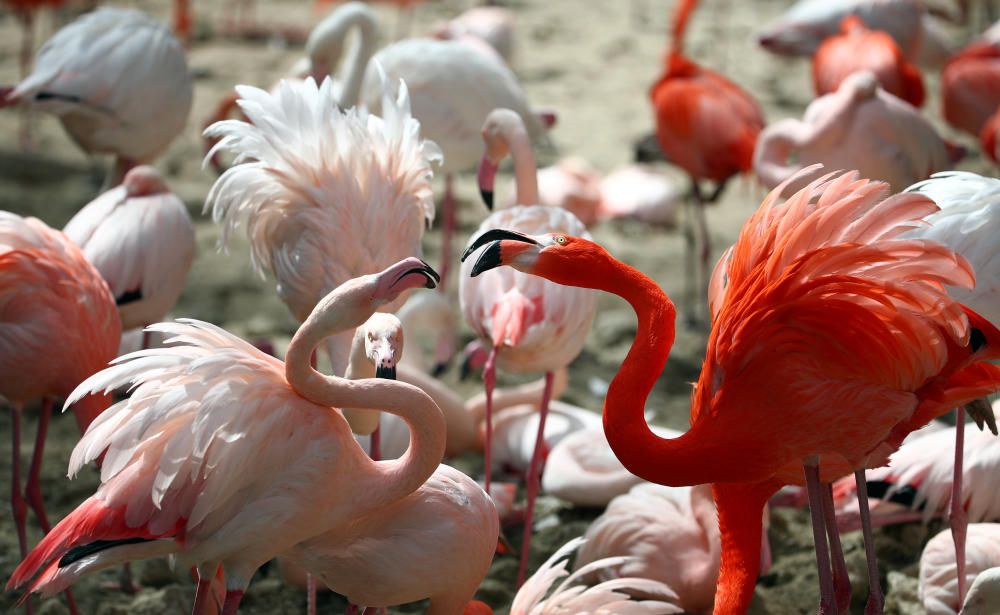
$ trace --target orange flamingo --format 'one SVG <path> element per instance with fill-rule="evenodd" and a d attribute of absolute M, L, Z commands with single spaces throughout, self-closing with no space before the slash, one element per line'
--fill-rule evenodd
<path fill-rule="evenodd" d="M 737 85 L 716 72 L 703 68 L 684 56 L 682 49 L 685 27 L 698 0 L 681 0 L 677 5 L 670 49 L 666 59 L 666 70 L 649 92 L 654 109 L 657 139 L 667 160 L 681 168 L 690 176 L 694 203 L 687 225 L 687 281 L 686 304 L 688 320 L 694 320 L 697 289 L 703 285 L 711 253 L 710 241 L 703 205 L 716 202 L 730 177 L 751 171 L 753 153 L 757 137 L 764 125 L 762 113 L 753 98 Z M 696 218 L 701 242 L 701 265 L 697 275 L 694 261 L 695 243 L 694 229 L 691 218 Z M 706 198 L 701 191 L 699 181 L 716 182 L 716 188 Z"/>
<path fill-rule="evenodd" d="M 1000 149 L 997 148 L 1000 134 L 1000 107 L 999 105 L 997 111 L 992 114 L 983 126 L 979 134 L 980 144 L 984 155 L 988 157 L 995 163 L 1000 164 Z"/>
<path fill-rule="evenodd" d="M 778 202 L 783 186 L 770 193 L 713 275 L 715 317 L 707 354 L 692 400 L 691 429 L 679 438 L 662 438 L 651 430 L 644 417 L 644 403 L 662 370 L 674 341 L 675 305 L 650 278 L 612 257 L 594 242 L 557 233 L 532 237 L 496 228 L 474 240 L 465 256 L 485 246 L 472 270 L 472 276 L 505 264 L 565 285 L 605 290 L 628 300 L 640 320 L 633 345 L 609 387 L 603 414 L 605 430 L 614 452 L 630 471 L 651 482 L 674 486 L 713 483 L 722 540 L 722 560 L 715 602 L 716 615 L 746 612 L 759 568 L 763 506 L 782 484 L 808 484 L 821 589 L 821 609 L 833 613 L 851 594 L 832 580 L 826 534 L 836 535 L 829 483 L 855 470 L 864 484 L 863 468 L 881 466 L 906 434 L 953 407 L 1000 388 L 1000 369 L 982 361 L 1000 354 L 1000 332 L 984 319 L 948 297 L 942 284 L 969 286 L 975 282 L 970 264 L 951 250 L 932 241 L 898 238 L 937 206 L 923 195 L 905 194 L 886 199 L 889 186 L 848 174 L 819 178 L 784 202 Z M 869 523 L 864 523 L 871 589 L 869 605 L 874 611 L 882 606 Z M 863 514 L 868 512 L 863 487 L 859 492 Z"/>
<path fill-rule="evenodd" d="M 985 42 L 977 42 L 970 45 L 950 58 L 943 69 L 941 77 L 942 111 L 945 120 L 954 127 L 971 135 L 978 137 L 985 124 L 1000 105 L 1000 48 Z"/>
<path fill-rule="evenodd" d="M 814 53 L 812 68 L 814 86 L 818 97 L 836 91 L 843 80 L 857 70 L 869 70 L 873 72 L 882 88 L 916 107 L 922 106 L 925 96 L 923 81 L 919 69 L 908 61 L 891 36 L 883 31 L 868 29 L 857 15 L 851 15 L 843 19 L 840 34 L 826 39 Z"/>
<path fill-rule="evenodd" d="M 67 236 L 34 218 L 24 218 L 8 212 L 0 212 L 0 349 L 0 395 L 12 402 L 12 508 L 22 558 L 27 554 L 26 521 L 28 505 L 32 508 L 43 531 L 47 533 L 50 528 L 45 512 L 39 481 L 43 451 L 54 397 L 65 397 L 83 380 L 103 367 L 116 356 L 121 330 L 114 297 L 101 275 Z M 20 420 L 24 403 L 41 397 L 43 401 L 27 483 L 23 494 L 20 485 Z M 109 396 L 95 396 L 73 406 L 81 432 L 109 405 Z M 71 612 L 77 613 L 72 598 L 67 594 Z"/>

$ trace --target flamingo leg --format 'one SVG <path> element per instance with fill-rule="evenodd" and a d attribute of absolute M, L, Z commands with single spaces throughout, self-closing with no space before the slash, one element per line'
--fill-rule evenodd
<path fill-rule="evenodd" d="M 951 526 L 953 540 L 955 545 L 959 604 L 963 604 L 966 588 L 966 578 L 965 574 L 966 560 L 966 538 L 968 522 L 968 518 L 963 499 L 962 481 L 963 475 L 962 470 L 964 455 L 965 408 L 959 406 L 956 410 L 956 438 L 953 482 L 949 521 Z"/>
<path fill-rule="evenodd" d="M 493 346 L 488 355 L 484 368 L 483 376 L 486 398 L 484 457 L 485 470 L 484 483 L 486 493 L 490 493 L 492 466 L 491 452 L 492 438 L 493 393 L 496 382 L 496 363 L 497 347 Z"/>
<path fill-rule="evenodd" d="M 838 612 L 834 596 L 834 589 L 825 529 L 825 522 L 823 512 L 824 486 L 820 481 L 818 463 L 818 459 L 805 462 L 804 466 L 814 539 L 821 597 L 820 605 L 818 611 L 819 615 L 830 615 Z"/>
<path fill-rule="evenodd" d="M 439 270 L 441 280 L 438 288 L 440 292 L 445 292 L 451 264 L 451 243 L 457 227 L 457 215 L 453 189 L 453 177 L 448 173 L 445 177 L 445 192 L 442 203 L 442 213 L 443 217 L 441 245 L 441 264 Z"/>
<path fill-rule="evenodd" d="M 711 245 L 706 216 L 706 202 L 702 200 L 698 189 L 694 193 L 698 195 L 695 205 L 695 216 L 698 228 L 699 241 L 701 245 L 699 267 L 696 280 L 696 300 L 694 308 L 699 314 L 707 300 L 708 271 L 710 265 Z"/>
<path fill-rule="evenodd" d="M 239 605 L 244 595 L 244 590 L 227 590 L 221 615 L 236 615 L 238 611 Z"/>
<path fill-rule="evenodd" d="M 11 503 L 18 539 L 21 559 L 23 560 L 27 553 L 26 523 L 27 511 L 27 505 L 21 493 L 20 478 L 20 442 L 21 420 L 21 406 L 15 405 L 12 415 L 12 482 Z M 33 611 L 30 601 L 25 601 L 25 612 L 30 615 Z"/>
<path fill-rule="evenodd" d="M 866 476 L 864 470 L 855 471 L 855 476 L 861 521 L 867 561 L 869 580 L 869 594 L 865 608 L 865 615 L 874 615 L 883 613 L 884 597 L 881 589 L 873 538 L 871 518 L 868 500 Z"/>
<path fill-rule="evenodd" d="M 199 577 L 196 589 L 194 604 L 192 610 L 192 615 L 203 615 L 208 607 L 209 602 L 212 593 L 211 588 L 211 577 L 202 576 L 199 570 Z"/>
<path fill-rule="evenodd" d="M 26 498 L 36 517 L 44 533 L 48 533 L 51 528 L 45 510 L 40 485 L 40 474 L 47 431 L 52 412 L 52 400 L 46 397 L 43 401 L 36 434 L 35 445 L 29 470 L 28 479 L 25 489 Z"/>
<path fill-rule="evenodd" d="M 695 209 L 700 207 L 700 195 L 697 183 L 692 178 L 692 187 L 693 201 L 686 201 L 688 210 L 685 216 L 684 234 L 685 242 L 685 284 L 684 303 L 685 321 L 689 328 L 695 328 L 697 324 L 697 318 L 695 312 L 697 288 L 696 275 L 695 252 L 696 248 L 695 239 L 694 223 Z"/>
<path fill-rule="evenodd" d="M 315 577 L 311 574 L 307 574 L 307 615 L 316 615 L 317 601 L 317 586 Z"/>
<path fill-rule="evenodd" d="M 832 489 L 832 484 L 826 484 L 823 493 L 823 514 L 830 546 L 831 558 L 833 566 L 833 584 L 836 604 L 839 612 L 849 612 L 851 597 L 851 583 L 848 572 L 837 525 Z"/>
<path fill-rule="evenodd" d="M 536 440 L 528 472 L 527 478 L 525 518 L 517 584 L 518 588 L 524 583 L 526 576 L 531 543 L 533 511 L 540 485 L 543 460 L 545 456 L 545 425 L 553 384 L 553 372 L 545 372 L 545 384 L 539 412 L 539 422 Z"/>

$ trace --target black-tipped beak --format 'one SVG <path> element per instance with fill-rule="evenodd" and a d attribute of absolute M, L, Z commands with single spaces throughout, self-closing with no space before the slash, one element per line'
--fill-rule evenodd
<path fill-rule="evenodd" d="M 440 275 L 428 264 L 421 260 L 422 266 L 409 269 L 405 271 L 398 276 L 393 284 L 397 283 L 405 277 L 412 274 L 416 274 L 421 275 L 426 278 L 425 288 L 432 289 L 440 282 Z"/>
<path fill-rule="evenodd" d="M 492 190 L 488 191 L 486 190 L 480 189 L 481 198 L 488 209 L 491 211 L 493 210 L 494 198 L 494 193 Z"/>
<path fill-rule="evenodd" d="M 396 380 L 396 369 L 395 365 L 388 367 L 382 366 L 380 365 L 376 367 L 376 378 L 381 378 L 385 379 Z"/>
<path fill-rule="evenodd" d="M 459 375 L 459 380 L 462 382 L 466 381 L 472 373 L 473 369 L 471 363 L 472 360 L 470 356 L 466 356 L 463 360 L 460 366 Z"/>
<path fill-rule="evenodd" d="M 539 245 L 541 244 L 529 236 L 517 232 L 504 229 L 491 229 L 476 237 L 462 255 L 461 260 L 463 262 L 474 252 L 482 246 L 488 243 L 501 240 L 512 240 Z"/>
<path fill-rule="evenodd" d="M 494 269 L 502 265 L 502 258 L 501 249 L 502 245 L 500 241 L 495 241 L 488 245 L 480 255 L 473 267 L 471 273 L 471 277 L 476 277 L 482 273 L 489 270 Z"/>
<path fill-rule="evenodd" d="M 431 371 L 431 375 L 436 378 L 438 378 L 447 371 L 450 362 L 446 361 L 444 362 L 439 362 L 434 365 Z"/>

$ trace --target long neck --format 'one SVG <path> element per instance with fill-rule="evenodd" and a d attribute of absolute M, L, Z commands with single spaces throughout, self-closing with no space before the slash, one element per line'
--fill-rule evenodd
<path fill-rule="evenodd" d="M 758 140 L 758 151 L 755 155 L 755 168 L 761 182 L 766 186 L 776 186 L 802 166 L 799 164 L 789 162 L 789 158 L 796 148 L 792 139 L 778 130 L 773 130 Z"/>
<path fill-rule="evenodd" d="M 361 463 L 370 463 L 378 489 L 372 489 L 371 498 L 364 503 L 367 510 L 372 510 L 399 499 L 417 489 L 431 475 L 443 458 L 445 447 L 445 423 L 440 409 L 426 393 L 414 386 L 401 382 L 383 379 L 348 380 L 334 376 L 326 376 L 316 371 L 309 362 L 312 352 L 325 337 L 333 332 L 359 326 L 366 318 L 346 318 L 338 320 L 329 318 L 328 310 L 336 308 L 335 302 L 321 303 L 293 337 L 286 356 L 286 377 L 290 385 L 303 397 L 319 405 L 340 407 L 375 408 L 401 417 L 409 426 L 411 443 L 405 454 L 398 460 L 373 462 L 363 459 Z M 331 472 L 339 470 L 331 467 Z"/>
<path fill-rule="evenodd" d="M 675 307 L 664 292 L 647 276 L 627 265 L 613 260 L 612 266 L 594 268 L 594 278 L 600 280 L 598 288 L 619 295 L 629 302 L 638 316 L 638 329 L 632 345 L 622 365 L 609 386 L 603 413 L 604 429 L 615 455 L 630 472 L 648 481 L 669 486 L 695 485 L 723 480 L 738 481 L 755 479 L 751 468 L 745 468 L 743 463 L 733 460 L 747 454 L 747 445 L 741 442 L 738 434 L 730 434 L 715 416 L 705 416 L 696 420 L 689 431 L 674 439 L 662 438 L 651 430 L 644 417 L 645 402 L 664 367 L 675 338 Z"/>
<path fill-rule="evenodd" d="M 514 167 L 516 191 L 515 203 L 519 205 L 533 205 L 539 202 L 537 178 L 537 167 L 531 144 L 530 138 L 522 122 L 504 124 L 502 133 L 510 151 Z"/>
<path fill-rule="evenodd" d="M 357 28 L 360 37 L 348 62 L 348 69 L 338 106 L 342 108 L 352 107 L 357 104 L 366 67 L 375 50 L 377 35 L 377 24 L 374 15 L 365 3 L 353 3 L 343 7 L 321 23 L 314 29 L 306 43 L 306 52 L 312 64 L 312 74 L 318 78 L 318 73 L 330 74 L 339 60 L 347 33 L 353 28 Z"/>
<path fill-rule="evenodd" d="M 715 598 L 714 615 L 741 615 L 747 612 L 759 572 L 763 508 L 769 498 L 779 489 L 780 485 L 772 483 L 740 484 L 728 483 L 717 483 L 712 486 L 717 508 L 722 547 L 720 571 Z"/>
<path fill-rule="evenodd" d="M 376 377 L 376 371 L 373 362 L 366 356 L 365 341 L 366 332 L 364 327 L 357 327 L 352 340 L 349 360 L 343 377 L 349 380 L 357 380 Z M 361 435 L 369 435 L 379 427 L 379 411 L 372 409 L 342 407 L 342 411 L 353 433 Z"/>
<path fill-rule="evenodd" d="M 671 34 L 671 51 L 675 53 L 682 53 L 683 49 L 683 42 L 686 29 L 688 23 L 691 15 L 697 3 L 697 0 L 679 0 L 675 8 L 673 19 L 673 24 Z"/>

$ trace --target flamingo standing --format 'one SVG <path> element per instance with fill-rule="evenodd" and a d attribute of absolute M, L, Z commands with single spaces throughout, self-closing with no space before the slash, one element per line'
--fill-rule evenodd
<path fill-rule="evenodd" d="M 1000 105 L 1000 47 L 987 42 L 975 42 L 960 51 L 949 59 L 942 70 L 941 79 L 942 114 L 947 122 L 955 128 L 978 138 L 985 125 Z"/>
<path fill-rule="evenodd" d="M 578 570 L 595 561 L 610 557 L 628 556 L 628 561 L 615 571 L 605 570 L 598 574 L 599 580 L 608 581 L 616 575 L 656 580 L 670 588 L 678 597 L 676 604 L 688 613 L 707 613 L 711 611 L 719 571 L 721 546 L 714 502 L 708 485 L 674 488 L 642 482 L 611 502 L 604 514 L 593 522 L 585 534 L 586 541 L 581 548 L 574 566 Z"/>
<path fill-rule="evenodd" d="M 383 608 L 430 598 L 427 615 L 459 615 L 473 596 L 490 567 L 497 544 L 499 523 L 495 506 L 480 486 L 463 473 L 447 465 L 440 465 L 418 489 L 397 501 L 373 511 L 337 529 L 301 542 L 282 555 L 312 574 L 333 591 L 346 597 L 352 604 Z"/>
<path fill-rule="evenodd" d="M 26 521 L 28 505 L 32 508 L 43 531 L 48 532 L 50 527 L 45 511 L 39 479 L 46 436 L 54 397 L 65 397 L 83 380 L 103 367 L 116 356 L 121 330 L 113 295 L 99 273 L 65 235 L 34 218 L 24 218 L 8 212 L 0 212 L 0 352 L 0 394 L 12 403 L 12 510 L 21 556 L 27 553 Z M 42 406 L 26 487 L 21 490 L 21 417 L 24 404 L 42 398 Z M 81 432 L 109 405 L 109 396 L 94 396 L 72 405 Z M 67 595 L 72 612 L 77 611 L 71 597 Z"/>
<path fill-rule="evenodd" d="M 947 147 L 932 125 L 912 106 L 880 88 L 874 75 L 866 70 L 851 75 L 842 82 L 836 92 L 821 97 L 810 103 L 803 120 L 787 119 L 773 123 L 762 131 L 754 155 L 754 169 L 761 182 L 768 188 L 773 188 L 798 173 L 798 181 L 788 185 L 787 191 L 798 190 L 812 178 L 800 172 L 806 166 L 817 163 L 834 168 L 855 168 L 865 177 L 885 181 L 898 191 L 934 173 L 951 168 Z"/>
<path fill-rule="evenodd" d="M 310 366 L 311 354 L 324 338 L 338 331 L 352 331 L 380 308 L 411 288 L 435 286 L 437 273 L 412 256 L 378 273 L 347 281 L 324 298 L 292 339 L 285 364 L 216 326 L 193 320 L 156 324 L 151 329 L 172 335 L 165 348 L 132 353 L 82 383 L 67 401 L 81 400 L 89 393 L 132 385 L 132 395 L 96 419 L 70 456 L 70 475 L 103 454 L 101 484 L 97 492 L 61 521 L 14 570 L 7 587 L 46 594 L 63 589 L 83 575 L 125 561 L 172 554 L 181 568 L 197 567 L 200 579 L 194 614 L 206 604 L 209 585 L 221 565 L 227 583 L 223 615 L 233 615 L 257 567 L 307 539 L 348 524 L 417 490 L 437 468 L 444 450 L 444 420 L 431 398 L 415 387 L 386 379 L 353 381 L 321 375 Z M 354 440 L 345 418 L 332 407 L 372 407 L 407 418 L 414 442 L 401 461 L 372 462 Z"/>
<path fill-rule="evenodd" d="M 644 402 L 662 370 L 674 339 L 675 306 L 654 282 L 589 240 L 556 232 L 532 237 L 499 228 L 478 236 L 465 254 L 482 249 L 470 273 L 475 276 L 505 264 L 561 284 L 605 290 L 626 298 L 636 311 L 640 322 L 634 343 L 608 391 L 603 420 L 610 445 L 625 467 L 647 481 L 676 486 L 713 482 L 722 539 L 722 561 L 715 601 L 716 614 L 743 613 L 747 609 L 760 563 L 762 512 L 766 500 L 785 484 L 802 484 L 804 476 L 810 498 L 823 610 L 831 612 L 849 599 L 849 587 L 833 586 L 826 534 L 836 535 L 829 483 L 855 470 L 861 486 L 864 468 L 882 465 L 906 434 L 953 407 L 1000 388 L 1000 370 L 986 362 L 1000 350 L 1000 332 L 987 321 L 949 298 L 941 284 L 971 286 L 975 279 L 968 263 L 949 249 L 931 241 L 897 238 L 937 207 L 926 197 L 909 193 L 886 199 L 889 186 L 847 174 L 820 177 L 779 206 L 782 185 L 773 190 L 745 227 L 713 277 L 724 276 L 724 295 L 713 297 L 714 325 L 708 343 L 708 352 L 692 401 L 692 428 L 679 438 L 665 439 L 651 431 L 644 417 Z M 869 523 L 864 524 L 870 580 L 869 608 L 880 609 L 881 601 Z M 867 519 L 864 490 L 859 490 L 863 513 Z"/>
<path fill-rule="evenodd" d="M 463 265 L 459 291 L 464 318 L 480 338 L 492 344 L 484 375 L 486 395 L 486 488 L 489 493 L 491 465 L 492 412 L 490 394 L 495 382 L 495 367 L 516 372 L 545 372 L 547 384 L 539 409 L 539 421 L 532 458 L 527 477 L 525 528 L 518 579 L 518 585 L 525 580 L 530 546 L 534 501 L 539 488 L 544 445 L 545 422 L 549 404 L 554 370 L 568 365 L 581 351 L 595 312 L 595 295 L 588 290 L 564 288 L 511 270 L 494 272 L 479 280 L 472 280 L 468 274 L 472 264 Z M 566 210 L 538 205 L 537 173 L 528 133 L 520 116 L 510 109 L 496 109 L 489 114 L 481 131 L 486 146 L 479 172 L 479 187 L 487 204 L 492 203 L 492 193 L 497 166 L 510 153 L 514 163 L 518 205 L 495 212 L 481 224 L 476 234 L 488 233 L 490 229 L 512 227 L 527 232 L 560 232 L 587 234 L 584 225 Z"/>
<path fill-rule="evenodd" d="M 868 70 L 872 72 L 883 89 L 916 107 L 922 106 L 925 96 L 923 80 L 918 68 L 907 60 L 891 36 L 883 31 L 868 29 L 857 15 L 850 15 L 842 21 L 840 34 L 826 39 L 817 49 L 812 60 L 812 73 L 816 95 L 820 96 L 836 91 L 843 80 L 858 70 Z"/>
<path fill-rule="evenodd" d="M 230 120 L 211 125 L 204 134 L 221 138 L 215 149 L 235 152 L 240 163 L 230 168 L 216 181 L 205 202 L 215 221 L 223 224 L 223 242 L 235 229 L 244 228 L 250 243 L 252 264 L 260 271 L 268 271 L 277 279 L 277 292 L 297 320 L 303 321 L 324 295 L 352 277 L 378 271 L 406 256 L 420 256 L 423 230 L 435 214 L 430 186 L 431 164 L 441 158 L 437 146 L 423 139 L 420 123 L 411 116 L 409 99 L 404 86 L 397 97 L 385 94 L 382 119 L 357 108 L 342 112 L 336 108 L 332 80 L 326 78 L 319 88 L 310 77 L 301 82 L 283 81 L 274 94 L 248 86 L 236 86 L 249 122 Z M 335 375 L 342 375 L 347 367 L 353 330 L 331 337 L 324 345 Z M 377 425 L 377 413 L 366 413 L 368 426 L 359 433 L 370 433 Z M 390 312 L 402 305 L 405 294 L 398 301 L 379 307 Z"/>
<path fill-rule="evenodd" d="M 132 166 L 150 162 L 160 155 L 184 128 L 192 102 L 192 84 L 183 48 L 166 27 L 139 10 L 102 7 L 77 19 L 57 32 L 40 50 L 32 73 L 6 95 L 3 106 L 16 104 L 56 115 L 74 142 L 89 154 L 113 154 L 116 162 L 108 175 L 106 189 L 118 185 Z"/>
<path fill-rule="evenodd" d="M 980 577 L 987 577 L 977 584 L 981 586 L 992 580 L 992 591 L 976 590 L 970 590 L 963 604 L 959 591 L 958 573 L 950 530 L 945 530 L 933 537 L 925 546 L 920 558 L 919 581 L 919 597 L 928 615 L 956 615 L 959 611 L 964 615 L 985 615 L 995 612 L 1000 604 L 997 600 L 996 571 L 1000 564 L 1000 523 L 975 523 L 968 526 L 970 547 L 963 585 L 976 585 Z"/>
<path fill-rule="evenodd" d="M 661 149 L 668 160 L 682 169 L 690 177 L 693 203 L 689 212 L 686 234 L 687 284 L 685 311 L 690 322 L 696 322 L 701 287 L 705 282 L 711 254 L 711 245 L 704 208 L 719 198 L 728 180 L 734 176 L 751 171 L 753 153 L 758 134 L 765 124 L 759 106 L 748 93 L 720 74 L 700 66 L 683 54 L 683 40 L 686 26 L 698 0 L 680 0 L 675 10 L 671 45 L 666 58 L 665 71 L 649 92 L 655 116 L 656 133 Z M 701 245 L 700 268 L 695 263 L 695 224 Z M 715 182 L 716 186 L 709 195 L 703 195 L 699 183 L 703 181 Z"/>
<path fill-rule="evenodd" d="M 101 273 L 111 289 L 120 313 L 123 330 L 129 330 L 161 321 L 177 302 L 194 258 L 195 238 L 194 228 L 184 203 L 170 191 L 161 175 L 151 166 L 138 166 L 127 172 L 121 184 L 98 197 L 79 211 L 67 224 L 63 232 L 82 249 L 85 256 Z"/>

